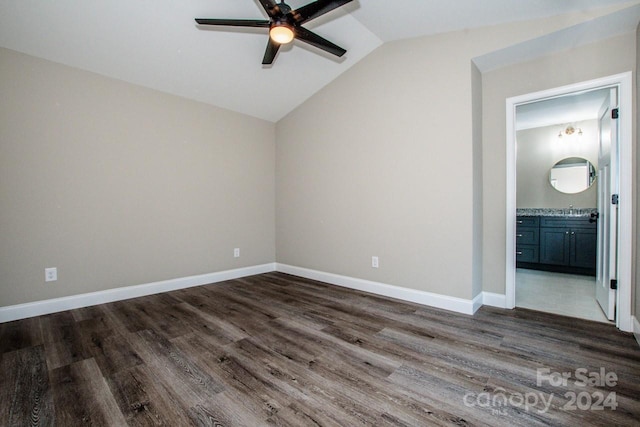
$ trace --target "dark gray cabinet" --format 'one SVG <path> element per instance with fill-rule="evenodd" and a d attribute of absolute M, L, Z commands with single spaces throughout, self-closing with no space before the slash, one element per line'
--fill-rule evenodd
<path fill-rule="evenodd" d="M 572 229 L 571 233 L 570 264 L 571 266 L 587 268 L 593 269 L 595 271 L 597 252 L 597 231 L 594 227 L 593 229 Z"/>
<path fill-rule="evenodd" d="M 517 220 L 516 243 L 516 258 L 517 262 L 539 263 L 539 217 L 518 217 Z"/>
<path fill-rule="evenodd" d="M 517 221 L 518 225 L 516 237 L 516 258 L 518 267 L 580 274 L 595 275 L 597 240 L 597 226 L 587 218 L 579 217 L 518 217 Z"/>
<path fill-rule="evenodd" d="M 570 231 L 566 228 L 550 228 L 544 227 L 540 229 L 541 234 L 540 245 L 540 250 L 541 254 L 540 261 L 541 263 L 554 265 L 569 265 L 570 253 Z"/>

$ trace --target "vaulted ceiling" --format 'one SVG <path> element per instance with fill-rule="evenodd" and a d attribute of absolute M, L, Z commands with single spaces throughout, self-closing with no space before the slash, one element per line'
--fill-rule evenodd
<path fill-rule="evenodd" d="M 320 89 L 385 42 L 477 27 L 545 17 L 628 2 L 624 0 L 459 0 L 455 2 L 428 0 L 356 0 L 305 25 L 305 26 L 349 51 L 343 58 L 337 58 L 297 41 L 281 49 L 273 66 L 263 66 L 261 62 L 267 42 L 267 29 L 241 29 L 198 28 L 193 18 L 213 18 L 266 19 L 258 0 L 95 0 L 0 0 L 0 46 L 53 61 L 276 122 Z M 292 8 L 300 7 L 312 0 L 287 0 Z"/>

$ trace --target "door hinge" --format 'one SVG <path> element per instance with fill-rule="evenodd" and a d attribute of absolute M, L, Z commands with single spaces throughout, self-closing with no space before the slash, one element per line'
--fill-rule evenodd
<path fill-rule="evenodd" d="M 610 288 L 613 290 L 617 290 L 618 288 L 617 279 L 611 279 L 610 284 Z"/>
<path fill-rule="evenodd" d="M 619 110 L 618 108 L 614 108 L 613 110 L 612 108 L 611 118 L 614 119 L 618 119 L 619 117 Z"/>
<path fill-rule="evenodd" d="M 619 203 L 619 195 L 617 194 L 613 194 L 611 197 L 611 204 L 614 205 L 618 205 Z"/>

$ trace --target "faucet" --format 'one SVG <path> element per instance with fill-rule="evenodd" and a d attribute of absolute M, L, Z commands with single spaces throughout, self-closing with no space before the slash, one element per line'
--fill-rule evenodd
<path fill-rule="evenodd" d="M 573 215 L 573 205 L 569 205 L 569 215 Z"/>

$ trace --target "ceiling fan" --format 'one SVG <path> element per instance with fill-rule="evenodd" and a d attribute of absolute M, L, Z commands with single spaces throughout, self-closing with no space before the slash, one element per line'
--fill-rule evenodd
<path fill-rule="evenodd" d="M 303 24 L 348 3 L 353 0 L 318 0 L 294 10 L 282 0 L 279 4 L 274 0 L 260 0 L 261 5 L 269 16 L 270 20 L 238 19 L 204 19 L 196 18 L 196 22 L 200 25 L 247 27 L 269 28 L 269 39 L 262 64 L 267 65 L 272 64 L 281 45 L 289 43 L 295 38 L 339 57 L 345 54 L 346 50 L 336 45 L 314 33 L 302 27 Z"/>

